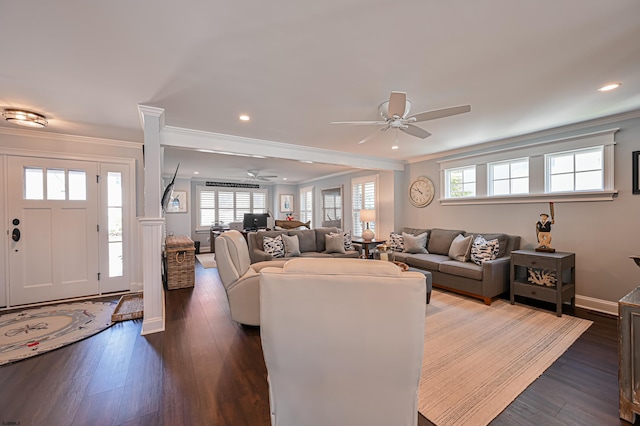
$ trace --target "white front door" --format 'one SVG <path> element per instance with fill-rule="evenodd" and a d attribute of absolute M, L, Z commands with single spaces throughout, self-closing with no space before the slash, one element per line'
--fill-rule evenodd
<path fill-rule="evenodd" d="M 10 305 L 16 305 L 98 294 L 99 290 L 98 273 L 98 198 L 97 163 L 93 162 L 10 156 L 8 160 L 8 217 L 4 219 L 9 223 L 9 271 Z"/>

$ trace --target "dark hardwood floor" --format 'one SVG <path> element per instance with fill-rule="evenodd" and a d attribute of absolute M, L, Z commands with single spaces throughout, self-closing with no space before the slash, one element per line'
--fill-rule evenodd
<path fill-rule="evenodd" d="M 229 319 L 227 300 L 215 269 L 204 269 L 196 263 L 196 288 L 168 291 L 166 297 L 166 332 L 140 337 L 141 320 L 121 322 L 94 336 L 63 348 L 0 368 L 0 424 L 5 425 L 187 425 L 254 426 L 269 425 L 268 390 L 258 328 L 240 326 Z M 493 425 L 627 425 L 618 416 L 617 359 L 616 319 L 576 308 L 575 315 L 595 321 L 590 329 L 536 381 L 493 421 Z M 427 419 L 420 417 L 419 426 L 432 425 Z"/>

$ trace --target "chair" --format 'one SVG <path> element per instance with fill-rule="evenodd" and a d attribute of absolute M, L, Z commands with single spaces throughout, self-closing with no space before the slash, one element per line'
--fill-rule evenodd
<path fill-rule="evenodd" d="M 423 355 L 426 293 L 424 275 L 416 272 L 403 272 L 391 262 L 351 259 L 299 258 L 290 260 L 281 268 L 266 268 L 261 271 L 261 338 L 268 375 L 272 426 L 303 425 L 307 426 L 348 425 L 417 426 L 417 395 Z"/>
<path fill-rule="evenodd" d="M 245 325 L 260 325 L 260 292 L 259 273 L 262 268 L 269 266 L 281 267 L 286 261 L 271 261 L 259 262 L 251 265 L 247 243 L 243 235 L 239 231 L 231 230 L 221 234 L 215 238 L 215 257 L 219 274 L 226 291 L 232 320 Z"/>

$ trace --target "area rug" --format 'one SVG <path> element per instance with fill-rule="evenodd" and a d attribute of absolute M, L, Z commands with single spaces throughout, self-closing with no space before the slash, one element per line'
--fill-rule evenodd
<path fill-rule="evenodd" d="M 200 263 L 201 263 L 204 268 L 216 268 L 217 264 L 215 260 L 215 253 L 206 253 L 204 254 L 200 254 L 196 255 L 196 257 Z"/>
<path fill-rule="evenodd" d="M 61 347 L 93 335 L 107 328 L 112 325 L 111 316 L 115 307 L 114 303 L 94 302 L 79 302 L 34 308 L 6 314 L 0 316 L 0 365 L 7 364 Z"/>
<path fill-rule="evenodd" d="M 420 382 L 418 406 L 420 413 L 438 426 L 455 425 L 487 425 L 571 346 L 576 340 L 593 322 L 565 315 L 557 317 L 555 312 L 540 310 L 499 300 L 494 301 L 490 307 L 480 301 L 446 292 L 434 290 L 431 302 L 427 307 L 423 368 Z"/>

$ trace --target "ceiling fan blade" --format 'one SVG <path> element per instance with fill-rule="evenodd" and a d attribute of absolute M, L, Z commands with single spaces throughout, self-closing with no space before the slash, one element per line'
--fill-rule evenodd
<path fill-rule="evenodd" d="M 261 178 L 275 178 L 279 176 L 276 175 L 261 175 L 257 177 Z"/>
<path fill-rule="evenodd" d="M 425 130 L 417 126 L 408 123 L 406 128 L 400 128 L 400 130 L 413 136 L 424 139 L 430 136 L 431 134 Z"/>
<path fill-rule="evenodd" d="M 341 124 L 360 125 L 384 125 L 387 123 L 384 121 L 349 121 L 345 122 L 331 122 L 331 124 Z"/>
<path fill-rule="evenodd" d="M 359 144 L 363 144 L 375 137 L 379 132 L 386 131 L 389 127 L 389 125 L 385 126 L 386 127 L 381 128 L 370 134 L 366 137 L 357 143 Z"/>
<path fill-rule="evenodd" d="M 409 119 L 415 118 L 414 122 L 418 122 L 436 119 L 442 118 L 450 116 L 470 112 L 471 108 L 470 104 L 461 106 L 447 108 L 425 112 L 419 113 L 406 118 Z"/>
<path fill-rule="evenodd" d="M 406 92 L 392 92 L 389 99 L 388 110 L 389 117 L 397 116 L 399 118 L 403 117 L 405 112 L 406 102 Z"/>

